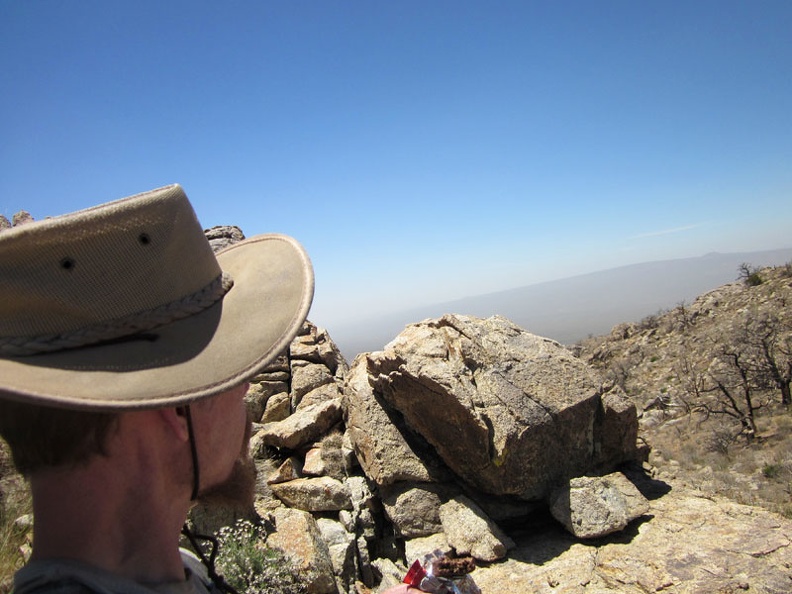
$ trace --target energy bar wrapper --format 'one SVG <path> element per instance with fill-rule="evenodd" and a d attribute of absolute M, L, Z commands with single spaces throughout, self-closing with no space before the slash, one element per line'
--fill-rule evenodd
<path fill-rule="evenodd" d="M 409 569 L 402 582 L 426 592 L 440 594 L 481 594 L 481 591 L 472 578 L 469 572 L 476 568 L 472 558 L 457 559 L 447 557 L 437 550 L 431 554 L 426 556 L 423 561 L 416 560 Z"/>

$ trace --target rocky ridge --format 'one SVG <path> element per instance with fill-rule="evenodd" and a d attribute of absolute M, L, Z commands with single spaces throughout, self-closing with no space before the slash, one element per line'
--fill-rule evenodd
<path fill-rule="evenodd" d="M 575 347 L 580 356 L 603 374 L 607 381 L 620 385 L 637 408 L 641 436 L 652 445 L 650 460 L 662 476 L 682 481 L 706 495 L 722 494 L 741 502 L 760 505 L 792 518 L 792 493 L 788 490 L 792 475 L 792 419 L 781 388 L 792 376 L 792 315 L 788 306 L 792 297 L 792 265 L 753 270 L 753 276 L 718 288 L 670 310 L 650 316 L 637 323 L 617 325 L 609 335 L 592 338 Z M 753 420 L 748 419 L 747 395 L 751 401 Z"/>
<path fill-rule="evenodd" d="M 308 325 L 309 330 L 297 339 L 303 349 L 310 338 L 323 346 L 336 372 L 313 373 L 319 390 L 331 397 L 296 410 L 283 420 L 262 423 L 254 440 L 260 471 L 267 479 L 261 483 L 255 513 L 271 520 L 274 530 L 268 541 L 298 558 L 312 592 L 370 592 L 399 582 L 410 562 L 436 550 L 475 557 L 479 566 L 472 575 L 483 592 L 638 592 L 655 591 L 678 592 L 785 592 L 792 582 L 792 522 L 769 512 L 706 495 L 669 479 L 653 479 L 641 465 L 630 464 L 596 479 L 568 477 L 551 483 L 560 487 L 528 491 L 542 497 L 525 499 L 508 494 L 514 486 L 503 480 L 501 494 L 486 493 L 453 471 L 434 447 L 404 429 L 408 415 L 399 413 L 365 425 L 357 420 L 355 406 L 374 406 L 385 398 L 372 390 L 382 369 L 379 364 L 394 348 L 359 356 L 349 369 L 334 357 L 327 334 Z M 405 332 L 422 332 L 425 325 L 443 326 L 459 316 L 410 326 Z M 343 374 L 340 402 L 328 385 L 338 384 Z M 598 516 L 607 516 L 608 529 L 603 531 Z M 603 475 L 592 468 L 583 474 Z M 315 400 L 311 389 L 302 396 Z M 361 401 L 354 406 L 347 394 Z M 381 409 L 369 417 L 381 418 Z M 404 390 L 420 396 L 421 390 Z M 303 438 L 290 437 L 299 430 Z M 461 317 L 464 325 L 475 322 Z"/>
<path fill-rule="evenodd" d="M 737 280 L 701 295 L 691 303 L 681 303 L 670 310 L 651 315 L 638 322 L 618 324 L 609 334 L 582 341 L 576 348 L 577 354 L 605 376 L 607 380 L 621 386 L 639 409 L 642 427 L 648 427 L 659 419 L 683 412 L 691 398 L 688 382 L 692 371 L 711 362 L 717 347 L 725 342 L 749 347 L 751 338 L 745 333 L 752 331 L 759 336 L 764 330 L 758 323 L 769 317 L 773 318 L 775 331 L 774 338 L 779 346 L 789 342 L 792 332 L 792 313 L 788 306 L 792 299 L 792 264 L 756 270 L 756 285 Z"/>
<path fill-rule="evenodd" d="M 258 516 L 274 518 L 271 540 L 298 558 L 307 576 L 333 571 L 334 581 L 311 579 L 311 592 L 370 592 L 398 582 L 411 562 L 435 550 L 475 557 L 479 566 L 472 575 L 484 592 L 659 592 L 787 591 L 792 583 L 792 522 L 772 513 L 703 494 L 639 462 L 647 450 L 636 445 L 639 411 L 616 383 L 553 341 L 533 336 L 500 317 L 483 320 L 462 316 L 448 316 L 411 325 L 381 351 L 361 354 L 348 367 L 326 332 L 308 323 L 286 356 L 294 379 L 263 373 L 251 389 L 263 419 L 253 443 L 262 477 L 256 510 Z M 271 373 L 283 374 L 288 366 L 283 363 Z M 265 411 L 280 410 L 281 419 Z"/>

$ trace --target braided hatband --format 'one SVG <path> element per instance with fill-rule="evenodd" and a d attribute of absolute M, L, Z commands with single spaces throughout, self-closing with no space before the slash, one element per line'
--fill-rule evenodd
<path fill-rule="evenodd" d="M 63 333 L 34 336 L 12 337 L 0 337 L 0 355 L 9 357 L 24 356 L 79 347 L 119 338 L 150 330 L 196 314 L 210 307 L 222 298 L 232 287 L 233 279 L 225 273 L 221 273 L 215 280 L 196 292 L 178 300 L 163 305 L 99 324 Z"/>

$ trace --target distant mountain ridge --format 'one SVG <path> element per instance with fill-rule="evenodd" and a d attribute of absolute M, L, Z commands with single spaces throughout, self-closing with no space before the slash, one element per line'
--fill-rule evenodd
<path fill-rule="evenodd" d="M 748 263 L 754 266 L 777 266 L 792 261 L 792 247 L 774 250 L 734 253 L 710 253 L 700 257 L 649 262 L 624 266 L 548 282 L 400 311 L 328 329 L 345 357 L 350 361 L 358 353 L 380 350 L 408 324 L 449 313 L 455 313 L 486 317 L 497 314 L 504 316 L 532 333 L 551 338 L 565 344 L 571 344 L 590 335 L 605 334 L 617 323 L 636 321 L 659 310 L 673 307 L 684 301 L 688 303 L 700 295 L 737 279 L 739 264 Z"/>

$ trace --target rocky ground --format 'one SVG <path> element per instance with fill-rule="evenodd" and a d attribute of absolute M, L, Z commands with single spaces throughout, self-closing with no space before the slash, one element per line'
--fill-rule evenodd
<path fill-rule="evenodd" d="M 650 511 L 621 534 L 591 542 L 580 542 L 550 523 L 526 527 L 524 535 L 517 538 L 518 545 L 504 563 L 477 569 L 473 574 L 482 591 L 505 594 L 542 593 L 589 593 L 612 592 L 724 593 L 749 592 L 779 593 L 792 591 L 792 523 L 779 516 L 755 507 L 741 505 L 720 497 L 706 497 L 699 493 L 661 481 L 651 481 L 643 488 L 651 497 Z"/>

